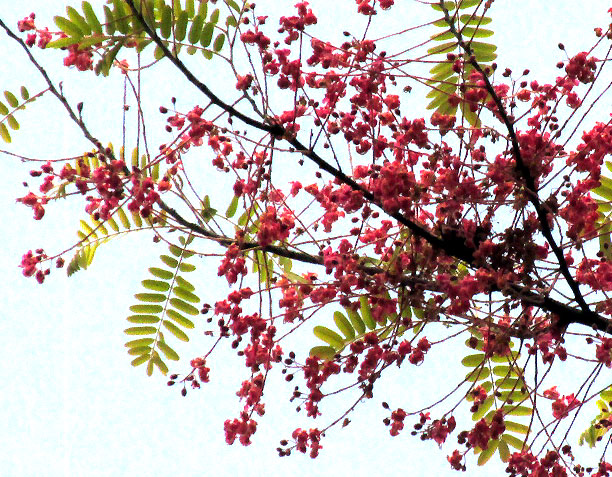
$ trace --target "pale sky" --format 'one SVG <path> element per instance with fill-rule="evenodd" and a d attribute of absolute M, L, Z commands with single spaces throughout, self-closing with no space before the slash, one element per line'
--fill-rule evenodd
<path fill-rule="evenodd" d="M 67 279 L 63 271 L 55 271 L 42 286 L 22 276 L 18 264 L 26 250 L 42 247 L 54 254 L 74 244 L 83 203 L 67 203 L 48 208 L 44 221 L 34 222 L 30 210 L 14 201 L 28 192 L 20 183 L 30 180 L 28 171 L 34 167 L 0 152 L 7 179 L 0 197 L 2 211 L 0 262 L 3 266 L 0 293 L 3 305 L 0 333 L 5 370 L 0 402 L 0 474 L 8 476 L 120 476 L 124 475 L 231 476 L 304 476 L 321 475 L 352 476 L 449 475 L 453 472 L 445 458 L 457 446 L 454 435 L 440 451 L 432 441 L 423 443 L 410 435 L 411 419 L 402 435 L 392 439 L 382 421 L 389 414 L 380 407 L 384 399 L 393 407 L 410 407 L 410 403 L 426 403 L 451 388 L 466 373 L 459 363 L 466 351 L 461 343 L 449 351 L 438 347 L 421 368 L 405 367 L 382 382 L 373 399 L 361 406 L 346 429 L 334 428 L 323 441 L 321 456 L 314 460 L 299 453 L 280 459 L 274 448 L 297 427 L 315 427 L 317 423 L 294 411 L 295 405 L 287 402 L 292 390 L 278 373 L 265 390 L 266 415 L 257 419 L 260 425 L 250 447 L 224 444 L 223 420 L 236 417 L 241 407 L 235 393 L 246 374 L 241 362 L 222 352 L 212 361 L 211 383 L 183 398 L 177 388 L 168 388 L 159 372 L 148 378 L 142 368 L 132 368 L 124 347 L 125 317 L 147 269 L 165 249 L 153 245 L 150 237 L 133 235 L 101 246 L 92 267 Z M 541 83 L 555 81 L 555 63 L 564 58 L 556 46 L 561 40 L 574 54 L 593 44 L 592 28 L 609 23 L 608 0 L 570 1 L 516 0 L 495 2 L 491 13 L 500 67 L 529 68 Z M 85 118 L 95 137 L 120 144 L 121 138 L 122 77 L 115 71 L 106 82 L 89 73 L 79 74 L 61 66 L 62 54 L 44 52 L 36 48 L 32 51 L 47 68 L 56 84 L 64 80 L 64 91 L 73 104 L 85 100 Z M 11 144 L 0 143 L 0 149 L 42 159 L 75 156 L 90 148 L 50 94 L 17 116 L 21 124 Z M 40 90 L 42 80 L 15 43 L 0 32 L 0 90 L 18 91 L 25 84 L 33 95 Z M 52 15 L 64 14 L 64 2 L 43 0 L 12 2 L 1 0 L 0 18 L 16 30 L 16 22 L 34 10 L 38 26 L 52 25 Z M 194 90 L 175 90 L 172 71 L 162 77 L 148 76 L 146 87 L 163 99 L 175 94 L 184 108 L 201 101 Z M 213 303 L 228 293 L 216 276 L 216 267 L 197 261 L 199 275 L 194 280 L 203 301 Z M 169 371 L 187 371 L 188 361 L 206 350 L 210 342 L 198 327 L 190 343 L 177 349 L 183 359 Z M 326 2 L 311 2 L 319 18 L 319 31 L 334 31 L 337 11 Z M 470 460 L 469 476 L 503 474 L 504 464 L 492 462 L 483 469 Z M 414 2 L 414 17 L 405 19 L 406 26 L 435 19 L 430 8 Z M 336 401 L 327 402 L 321 427 L 343 409 Z M 258 1 L 261 13 L 271 5 L 286 3 L 289 12 L 295 2 Z M 157 115 L 155 105 L 148 105 L 151 116 Z M 405 20 L 390 16 L 396 26 Z M 354 0 L 343 0 L 353 8 Z"/>

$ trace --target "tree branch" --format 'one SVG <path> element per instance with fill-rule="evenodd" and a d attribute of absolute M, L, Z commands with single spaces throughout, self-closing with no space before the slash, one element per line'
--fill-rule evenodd
<path fill-rule="evenodd" d="M 540 200 L 535 182 L 529 168 L 524 162 L 514 127 L 499 96 L 495 91 L 487 75 L 477 61 L 469 44 L 464 41 L 461 33 L 456 28 L 445 5 L 443 0 L 438 1 L 444 13 L 445 20 L 450 30 L 457 39 L 460 46 L 470 58 L 470 63 L 482 77 L 487 91 L 491 96 L 495 103 L 503 123 L 507 130 L 511 143 L 517 171 L 525 182 L 528 197 L 536 212 L 542 233 L 549 244 L 558 262 L 560 270 L 572 292 L 576 301 L 586 316 L 590 315 L 591 311 L 570 271 L 562 251 L 554 239 L 548 220 L 548 216 Z"/>
<path fill-rule="evenodd" d="M 301 154 L 307 157 L 319 167 L 329 173 L 341 182 L 360 192 L 366 199 L 434 247 L 469 264 L 473 263 L 472 250 L 463 244 L 447 241 L 437 236 L 398 213 L 391 213 L 385 210 L 372 193 L 365 189 L 351 178 L 325 161 L 313 150 L 305 147 L 297 138 L 290 137 L 282 126 L 275 124 L 266 124 L 248 117 L 222 101 L 192 74 L 179 59 L 172 55 L 157 35 L 150 28 L 135 8 L 132 0 L 125 0 L 143 25 L 148 34 L 189 81 L 207 96 L 211 102 L 245 123 L 275 136 L 284 138 Z M 557 314 L 565 323 L 577 323 L 596 328 L 607 333 L 612 333 L 609 329 L 609 321 L 598 314 L 586 309 L 578 310 L 546 296 L 540 295 L 517 284 L 512 284 L 505 290 L 515 298 L 549 312 Z M 323 258 L 303 252 L 290 250 L 282 246 L 270 245 L 264 247 L 255 242 L 247 242 L 239 243 L 234 239 L 215 233 L 185 219 L 175 210 L 160 200 L 160 208 L 169 214 L 181 225 L 224 246 L 236 244 L 243 250 L 258 249 L 301 262 L 322 265 Z M 0 19 L 0 25 L 12 39 L 19 43 L 47 83 L 51 92 L 55 95 L 67 111 L 69 116 L 79 127 L 87 139 L 102 153 L 108 156 L 100 141 L 91 134 L 82 120 L 77 116 L 65 97 L 55 86 L 44 69 L 33 56 L 23 41 L 18 37 Z M 420 286 L 432 291 L 437 291 L 437 283 L 405 276 L 399 278 L 399 284 L 407 286 Z M 369 275 L 384 273 L 382 268 L 369 265 L 361 265 L 360 270 Z M 513 147 L 519 148 L 511 125 L 506 115 L 506 121 L 510 126 Z M 495 289 L 491 291 L 503 292 L 504 290 Z M 115 159 L 111 153 L 110 158 Z"/>

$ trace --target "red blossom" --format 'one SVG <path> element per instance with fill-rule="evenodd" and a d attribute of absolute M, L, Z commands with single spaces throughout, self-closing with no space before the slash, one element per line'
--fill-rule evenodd
<path fill-rule="evenodd" d="M 32 13 L 27 17 L 22 18 L 24 19 L 18 21 L 18 28 L 20 32 L 23 32 L 36 29 L 35 28 L 35 15 L 36 14 Z"/>

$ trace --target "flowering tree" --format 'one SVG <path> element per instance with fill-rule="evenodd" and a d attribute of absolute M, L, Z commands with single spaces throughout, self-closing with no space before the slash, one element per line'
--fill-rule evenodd
<path fill-rule="evenodd" d="M 127 350 L 133 365 L 167 375 L 180 341 L 186 341 L 197 324 L 212 341 L 182 374 L 170 374 L 168 385 L 179 385 L 183 395 L 214 378 L 208 359 L 218 346 L 231 346 L 244 367 L 245 379 L 237 393 L 242 402 L 238 414 L 225 422 L 226 441 L 249 445 L 263 414 L 266 381 L 271 372 L 283 373 L 305 422 L 277 448 L 281 457 L 297 451 L 317 457 L 326 431 L 346 425 L 363 400 L 372 399 L 382 377 L 398 366 L 405 372 L 429 359 L 433 347 L 446 347 L 453 338 L 465 342 L 464 354 L 453 357 L 467 368 L 450 393 L 434 396 L 428 408 L 409 409 L 409 397 L 397 407 L 384 402 L 390 434 L 397 437 L 411 419 L 412 434 L 441 445 L 452 437 L 458 442 L 447 459 L 452 469 L 465 470 L 473 453 L 481 466 L 497 453 L 511 475 L 608 475 L 612 468 L 602 454 L 587 466 L 575 461 L 568 434 L 579 412 L 591 413 L 592 423 L 581 435 L 578 443 L 605 449 L 600 441 L 610 439 L 612 388 L 606 373 L 612 365 L 612 264 L 612 180 L 601 174 L 606 156 L 612 154 L 612 125 L 608 117 L 590 119 L 594 104 L 604 101 L 610 82 L 605 73 L 611 47 L 612 27 L 602 11 L 602 25 L 595 25 L 592 51 L 566 53 L 557 78 L 536 80 L 496 67 L 496 47 L 482 39 L 492 36 L 489 1 L 431 2 L 431 22 L 390 32 L 385 26 L 390 14 L 406 13 L 392 0 L 359 0 L 350 8 L 362 30 L 327 39 L 317 33 L 318 7 L 305 2 L 273 8 L 234 1 L 113 0 L 96 7 L 85 1 L 80 9 L 70 7 L 50 25 L 38 25 L 33 13 L 19 22 L 17 31 L 0 20 L 6 34 L 21 45 L 48 85 L 32 97 L 25 86 L 18 95 L 6 90 L 0 133 L 7 143 L 19 125 L 17 119 L 41 94 L 54 95 L 93 147 L 75 157 L 36 163 L 29 175 L 41 182 L 18 201 L 42 221 L 46 208 L 66 200 L 82 201 L 84 212 L 77 241 L 58 255 L 29 250 L 20 261 L 23 274 L 43 283 L 53 268 L 66 268 L 69 277 L 92 264 L 98 247 L 118 236 L 137 232 L 163 247 L 159 262 L 151 265 L 127 317 Z M 124 74 L 125 122 L 134 121 L 135 130 L 125 127 L 119 148 L 88 129 L 83 103 L 72 104 L 31 53 L 36 48 L 62 50 L 64 65 L 87 78 Z M 142 109 L 141 83 L 160 63 L 175 69 L 191 92 L 158 106 L 165 119 L 165 132 L 150 128 Z M 214 303 L 202 303 L 190 276 L 205 259 L 226 282 Z M 575 359 L 593 364 L 580 389 L 564 389 L 564 383 L 551 380 L 553 368 L 570 369 Z M 323 406 L 328 396 L 357 391 L 340 415 L 326 416 Z M 424 93 L 429 100 L 426 113 L 408 113 L 409 96 Z M 206 194 L 210 182 L 227 183 L 226 196 Z M 418 27 L 424 34 L 413 45 L 403 39 Z M 127 104 L 130 94 L 138 105 L 133 113 Z"/>

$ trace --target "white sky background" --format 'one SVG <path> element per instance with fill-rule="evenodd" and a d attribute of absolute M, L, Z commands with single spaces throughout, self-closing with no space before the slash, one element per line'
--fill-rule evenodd
<path fill-rule="evenodd" d="M 375 389 L 375 398 L 361 406 L 346 429 L 334 428 L 323 441 L 321 456 L 314 460 L 297 453 L 279 460 L 275 449 L 280 439 L 288 438 L 295 427 L 322 426 L 344 408 L 324 404 L 324 417 L 319 424 L 292 410 L 296 406 L 287 402 L 292 388 L 277 375 L 265 390 L 266 415 L 258 419 L 259 427 L 250 447 L 224 444 L 223 421 L 238 415 L 241 405 L 234 394 L 247 373 L 234 356 L 229 365 L 222 362 L 223 354 L 212 362 L 211 383 L 183 398 L 177 388 L 167 388 L 159 372 L 147 379 L 143 367 L 132 368 L 125 350 L 125 317 L 148 267 L 154 265 L 165 248 L 150 246 L 150 238 L 135 234 L 100 247 L 92 267 L 68 279 L 63 271 L 54 271 L 43 286 L 23 277 L 17 266 L 23 252 L 40 247 L 53 254 L 73 244 L 79 220 L 84 216 L 82 202 L 49 205 L 43 222 L 34 222 L 30 210 L 14 201 L 28 191 L 21 184 L 33 167 L 0 153 L 6 181 L 0 196 L 2 212 L 0 262 L 5 268 L 0 279 L 3 308 L 0 321 L 5 376 L 0 396 L 0 475 L 17 476 L 226 475 L 276 476 L 287 475 L 444 475 L 453 473 L 445 458 L 457 445 L 454 435 L 441 452 L 432 441 L 423 443 L 409 435 L 413 421 L 407 419 L 405 432 L 393 439 L 381 420 L 388 415 L 379 404 L 384 399 L 393 407 L 414 409 L 413 402 L 427 402 L 452 388 L 465 372 L 458 363 L 466 349 L 459 345 L 456 356 L 441 347 L 433 349 L 422 368 L 406 367 Z M 490 13 L 500 68 L 511 67 L 517 73 L 528 67 L 541 83 L 553 81 L 557 73 L 555 63 L 565 57 L 556 45 L 561 40 L 572 55 L 593 45 L 592 28 L 609 23 L 608 0 L 568 1 L 498 0 Z M 62 67 L 61 55 L 34 49 L 35 56 L 46 66 L 56 84 L 61 80 L 72 105 L 84 100 L 86 121 L 95 137 L 121 144 L 122 76 L 115 71 L 105 82 L 88 73 L 78 73 Z M 0 144 L 1 149 L 45 159 L 77 155 L 91 148 L 52 96 L 47 95 L 16 117 L 22 124 L 11 145 Z M 0 33 L 0 90 L 18 91 L 22 84 L 35 94 L 43 82 L 20 48 Z M 35 0 L 20 2 L 1 1 L 0 18 L 16 30 L 16 22 L 34 10 L 38 26 L 52 25 L 52 15 L 64 14 L 64 2 Z M 174 94 L 185 111 L 204 99 L 188 86 L 175 90 L 174 73 L 158 69 L 164 76 L 145 76 L 144 88 L 165 101 Z M 216 277 L 216 267 L 197 261 L 199 273 L 194 283 L 203 301 L 211 303 L 225 296 L 227 289 Z M 201 335 L 202 326 L 187 346 L 176 347 L 183 360 L 169 371 L 186 371 L 189 359 L 208 349 L 209 340 Z M 318 31 L 337 34 L 339 14 L 328 2 L 311 2 L 319 19 Z M 431 8 L 414 2 L 414 16 L 404 19 L 384 12 L 395 25 L 419 24 L 436 18 Z M 503 472 L 504 465 L 492 462 L 481 470 L 472 460 L 468 472 L 472 476 Z M 264 14 L 270 5 L 287 4 L 287 14 L 293 14 L 292 2 L 259 1 L 259 14 Z M 157 118 L 158 103 L 151 103 L 145 113 Z M 168 136 L 159 128 L 160 141 L 152 140 L 152 148 Z M 343 0 L 342 4 L 354 9 L 354 0 Z M 420 108 L 413 117 L 427 116 Z M 566 394 L 575 391 L 569 382 Z M 215 205 L 214 188 L 209 192 Z"/>

